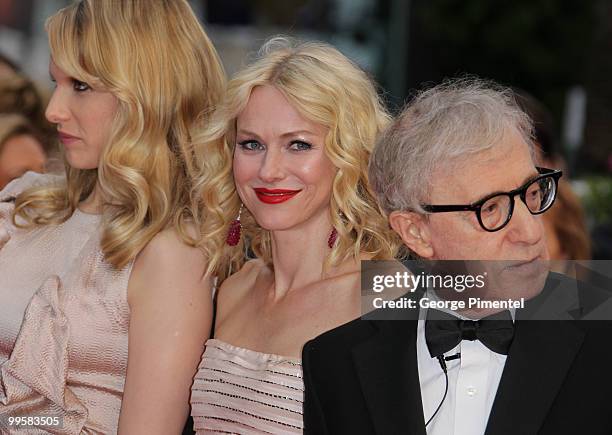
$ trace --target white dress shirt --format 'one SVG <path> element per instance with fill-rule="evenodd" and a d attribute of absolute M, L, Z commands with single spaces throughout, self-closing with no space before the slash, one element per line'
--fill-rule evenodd
<path fill-rule="evenodd" d="M 484 434 L 489 416 L 506 361 L 507 356 L 491 351 L 478 340 L 470 341 L 464 340 L 444 356 L 450 356 L 460 352 L 461 358 L 447 362 L 448 382 L 448 393 L 439 411 L 426 428 L 428 435 L 475 435 Z M 425 324 L 426 310 L 421 310 L 417 328 L 417 350 L 418 370 L 425 423 L 431 418 L 443 398 L 445 389 L 445 376 L 438 359 L 431 357 L 425 339 Z"/>

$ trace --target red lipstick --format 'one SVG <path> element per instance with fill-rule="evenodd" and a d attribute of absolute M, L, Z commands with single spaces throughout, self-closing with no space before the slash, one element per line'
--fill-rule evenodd
<path fill-rule="evenodd" d="M 259 200 L 267 204 L 276 204 L 284 202 L 292 198 L 302 190 L 275 189 L 259 188 L 253 188 Z"/>
<path fill-rule="evenodd" d="M 78 140 L 81 140 L 77 137 L 60 131 L 58 133 L 59 140 L 65 145 L 68 145 Z"/>

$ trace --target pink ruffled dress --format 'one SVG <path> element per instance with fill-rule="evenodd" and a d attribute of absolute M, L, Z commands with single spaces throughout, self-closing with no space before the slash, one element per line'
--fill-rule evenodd
<path fill-rule="evenodd" d="M 294 434 L 303 432 L 303 417 L 302 413 L 304 388 L 300 360 L 286 357 L 258 352 L 234 346 L 216 339 L 209 339 L 206 344 L 206 348 L 193 384 L 191 402 L 194 427 L 198 434 L 204 433 L 243 434 Z"/>
<path fill-rule="evenodd" d="M 65 222 L 59 225 L 47 225 L 26 230 L 16 228 L 11 221 L 13 202 L 4 202 L 29 187 L 57 182 L 57 177 L 30 173 L 11 183 L 0 193 L 0 433 L 116 434 L 127 367 L 129 311 L 127 300 L 127 286 L 132 264 L 118 271 L 106 263 L 100 248 L 101 216 L 84 213 L 78 210 Z M 63 427 L 42 427 L 35 429 L 18 430 L 2 425 L 7 416 L 31 416 L 36 415 L 63 416 Z"/>

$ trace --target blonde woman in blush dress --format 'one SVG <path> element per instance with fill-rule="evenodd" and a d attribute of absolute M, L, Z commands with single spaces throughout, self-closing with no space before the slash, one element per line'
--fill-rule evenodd
<path fill-rule="evenodd" d="M 212 312 L 210 279 L 204 275 L 206 260 L 200 249 L 193 247 L 197 233 L 188 201 L 192 177 L 198 167 L 189 144 L 193 128 L 219 99 L 225 82 L 217 54 L 185 0 L 83 0 L 74 3 L 47 19 L 51 55 L 49 73 L 56 86 L 45 114 L 57 127 L 67 171 L 61 177 L 28 173 L 0 191 L 0 433 L 123 434 L 180 434 L 189 412 L 190 388 L 201 354 L 198 350 L 210 334 Z M 24 430 L 10 426 L 8 416 L 61 416 L 63 425 L 45 424 Z"/>
<path fill-rule="evenodd" d="M 202 233 L 208 235 L 201 243 L 211 259 L 208 266 L 222 277 L 226 266 L 237 272 L 225 279 L 219 289 L 214 338 L 208 342 L 192 388 L 192 413 L 198 433 L 300 433 L 303 427 L 302 418 L 303 387 L 300 355 L 304 342 L 360 315 L 360 259 L 393 259 L 399 246 L 368 187 L 367 170 L 369 155 L 377 134 L 390 120 L 368 75 L 330 45 L 319 43 L 296 44 L 278 37 L 265 43 L 257 60 L 230 80 L 224 99 L 208 127 L 196 141 L 208 161 L 196 185 L 206 212 Z M 243 264 L 247 239 L 257 258 Z"/>

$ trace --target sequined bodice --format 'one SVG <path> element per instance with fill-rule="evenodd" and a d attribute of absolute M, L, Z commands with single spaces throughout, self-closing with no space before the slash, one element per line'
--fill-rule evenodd
<path fill-rule="evenodd" d="M 302 433 L 303 423 L 302 413 L 303 391 L 302 369 L 300 360 L 276 355 L 262 353 L 234 346 L 216 339 L 207 340 L 206 348 L 193 385 L 191 402 L 195 428 L 198 433 L 224 433 L 257 434 L 265 433 L 282 434 Z"/>

